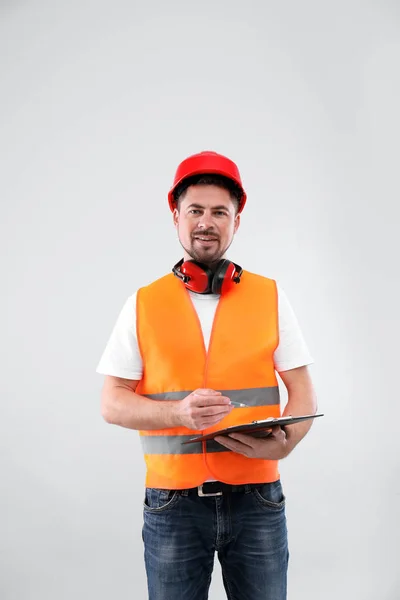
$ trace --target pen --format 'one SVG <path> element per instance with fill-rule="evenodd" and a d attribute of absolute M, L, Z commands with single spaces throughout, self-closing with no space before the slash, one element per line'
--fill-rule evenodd
<path fill-rule="evenodd" d="M 242 403 L 231 401 L 230 400 L 230 404 L 234 406 L 235 407 L 246 407 L 247 405 Z"/>

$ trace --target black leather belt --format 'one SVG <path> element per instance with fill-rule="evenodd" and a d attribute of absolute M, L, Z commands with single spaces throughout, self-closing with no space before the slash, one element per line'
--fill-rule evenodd
<path fill-rule="evenodd" d="M 261 487 L 263 485 L 262 483 L 254 484 L 249 484 L 233 485 L 217 481 L 208 481 L 210 482 L 205 482 L 197 487 L 189 489 L 189 493 L 194 493 L 201 497 L 206 496 L 217 496 L 228 493 L 233 493 L 249 491 L 249 490 Z"/>

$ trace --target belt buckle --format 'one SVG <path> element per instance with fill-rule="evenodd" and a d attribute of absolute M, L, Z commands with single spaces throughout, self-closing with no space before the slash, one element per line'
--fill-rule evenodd
<path fill-rule="evenodd" d="M 198 486 L 198 496 L 202 497 L 215 496 L 219 496 L 223 494 L 223 492 L 222 491 L 214 492 L 207 493 L 203 491 L 203 485 L 205 484 L 202 484 Z"/>

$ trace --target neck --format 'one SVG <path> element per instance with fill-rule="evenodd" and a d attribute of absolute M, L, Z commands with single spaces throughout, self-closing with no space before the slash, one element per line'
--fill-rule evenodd
<path fill-rule="evenodd" d="M 206 265 L 207 267 L 213 271 L 215 270 L 217 266 L 220 261 L 226 258 L 225 256 L 221 256 L 220 258 L 214 261 L 210 261 L 202 260 L 196 261 L 202 263 Z M 198 260 L 191 256 L 186 252 L 184 252 L 184 259 L 185 261 L 192 260 Z"/>

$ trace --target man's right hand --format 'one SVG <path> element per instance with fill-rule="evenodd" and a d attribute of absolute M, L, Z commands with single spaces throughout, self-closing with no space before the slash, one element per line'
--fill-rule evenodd
<path fill-rule="evenodd" d="M 211 389 L 196 389 L 185 398 L 177 403 L 176 415 L 180 426 L 196 430 L 203 430 L 216 424 L 231 412 L 233 408 L 228 397 L 222 395 L 222 393 Z"/>

